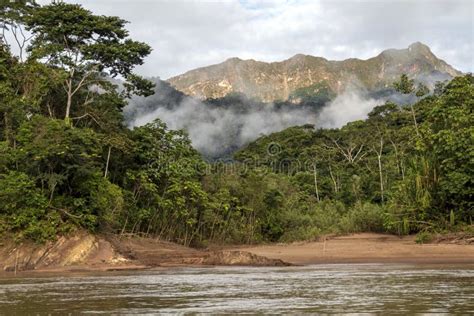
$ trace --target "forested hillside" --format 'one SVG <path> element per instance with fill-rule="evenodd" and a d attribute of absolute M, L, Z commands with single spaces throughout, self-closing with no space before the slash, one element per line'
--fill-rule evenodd
<path fill-rule="evenodd" d="M 192 146 L 185 132 L 170 130 L 159 120 L 130 130 L 126 127 L 122 110 L 131 94 L 146 95 L 152 94 L 153 84 L 133 73 L 134 66 L 142 64 L 151 49 L 147 44 L 130 39 L 123 20 L 117 17 L 97 16 L 78 5 L 58 2 L 43 6 L 10 3 L 3 5 L 2 20 L 5 30 L 17 39 L 12 41 L 5 37 L 0 43 L 0 233 L 14 235 L 18 240 L 31 239 L 40 242 L 82 228 L 95 232 L 148 235 L 189 245 L 201 246 L 211 243 L 255 243 L 265 241 L 287 241 L 316 238 L 322 234 L 367 231 L 406 233 L 460 229 L 466 224 L 472 224 L 473 211 L 474 129 L 474 78 L 470 75 L 461 76 L 429 93 L 425 87 L 416 87 L 404 75 L 395 86 L 401 93 L 416 94 L 419 101 L 412 106 L 400 106 L 390 103 L 376 107 L 365 121 L 353 122 L 338 130 L 314 130 L 312 126 L 294 127 L 261 138 L 236 154 L 237 163 L 206 163 Z M 120 93 L 110 79 L 115 77 L 125 81 Z M 22 35 L 26 28 L 33 36 L 29 42 Z"/>
<path fill-rule="evenodd" d="M 420 100 L 413 105 L 401 107 L 391 102 L 375 107 L 365 121 L 352 122 L 339 129 L 324 129 L 314 130 L 312 126 L 295 127 L 261 138 L 236 154 L 238 161 L 255 161 L 257 165 L 269 168 L 276 174 L 288 174 L 300 190 L 313 195 L 317 203 L 336 201 L 347 206 L 377 208 L 383 228 L 401 233 L 408 233 L 432 228 L 454 226 L 456 222 L 471 223 L 474 214 L 472 201 L 473 187 L 473 137 L 474 79 L 471 74 L 453 79 L 445 88 L 440 83 L 433 95 L 428 95 L 425 86 L 415 91 L 414 83 L 404 76 L 394 85 L 403 92 L 416 94 Z M 371 223 L 364 218 L 362 225 Z"/>

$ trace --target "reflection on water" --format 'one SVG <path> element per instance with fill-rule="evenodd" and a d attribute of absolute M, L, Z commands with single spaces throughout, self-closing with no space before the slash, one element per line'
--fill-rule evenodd
<path fill-rule="evenodd" d="M 412 266 L 398 265 L 320 265 L 316 266 L 275 268 L 249 268 L 231 267 L 174 269 L 158 271 L 146 271 L 123 274 L 87 275 L 0 279 L 0 314 L 60 314 L 95 313 L 136 314 L 204 312 L 215 313 L 233 313 L 237 312 L 254 313 L 323 312 L 333 313 L 350 312 L 375 312 L 394 311 L 402 313 L 452 313 L 463 314 L 474 313 L 474 266 L 463 267 Z"/>

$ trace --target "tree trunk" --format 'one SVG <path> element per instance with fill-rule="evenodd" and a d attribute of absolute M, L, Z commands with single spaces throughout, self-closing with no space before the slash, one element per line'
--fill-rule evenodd
<path fill-rule="evenodd" d="M 402 181 L 404 178 L 404 176 L 403 163 L 398 151 L 398 149 L 396 145 L 392 139 L 390 139 L 390 141 L 394 149 L 397 163 L 397 168 L 399 173 L 402 177 Z"/>
<path fill-rule="evenodd" d="M 109 164 L 111 152 L 111 146 L 109 146 L 108 151 L 107 159 L 106 164 L 104 175 L 104 178 L 107 178 Z"/>
<path fill-rule="evenodd" d="M 72 102 L 72 96 L 71 89 L 70 87 L 67 96 L 67 100 L 65 116 L 65 120 L 68 124 L 70 121 L 70 110 Z"/>
<path fill-rule="evenodd" d="M 412 103 L 411 106 L 411 110 L 414 123 L 416 133 L 418 137 L 420 136 L 418 128 L 418 126 L 415 113 L 414 108 Z"/>
<path fill-rule="evenodd" d="M 120 240 L 125 232 L 126 226 L 128 223 L 128 214 L 126 218 L 126 219 L 121 231 L 119 239 L 120 237 Z"/>
<path fill-rule="evenodd" d="M 317 168 L 315 163 L 314 165 L 314 171 L 313 169 L 314 175 L 314 179 L 315 191 L 317 199 L 318 204 L 320 201 L 318 186 L 317 175 Z"/>
<path fill-rule="evenodd" d="M 384 202 L 384 193 L 383 176 L 383 172 L 381 158 L 382 157 L 384 142 L 382 137 L 380 140 L 380 146 L 379 151 L 376 152 L 377 156 L 379 173 L 380 184 L 381 196 L 381 200 L 383 204 Z"/>
<path fill-rule="evenodd" d="M 384 203 L 384 192 L 383 179 L 382 166 L 381 159 L 381 155 L 378 155 L 378 161 L 379 173 L 380 181 L 381 199 L 382 203 Z"/>
<path fill-rule="evenodd" d="M 333 175 L 331 166 L 329 164 L 329 170 L 332 181 L 334 185 L 334 191 L 337 195 L 338 191 L 338 188 L 336 179 L 334 177 L 334 175 Z"/>

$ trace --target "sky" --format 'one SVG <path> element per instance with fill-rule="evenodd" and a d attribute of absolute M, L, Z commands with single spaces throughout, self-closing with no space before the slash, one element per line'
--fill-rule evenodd
<path fill-rule="evenodd" d="M 409 44 L 418 41 L 428 45 L 437 56 L 463 72 L 474 72 L 474 0 L 381 0 L 377 1 L 341 0 L 324 1 L 308 0 L 267 1 L 249 0 L 197 1 L 187 0 L 67 0 L 66 2 L 79 3 L 99 15 L 117 15 L 130 22 L 127 26 L 133 39 L 146 42 L 153 48 L 144 65 L 138 67 L 137 72 L 145 76 L 159 76 L 164 80 L 192 69 L 222 62 L 230 57 L 236 57 L 270 62 L 283 60 L 299 53 L 324 57 L 331 60 L 340 60 L 352 57 L 366 59 L 374 56 L 388 48 L 406 48 Z M 42 0 L 42 4 L 50 1 Z"/>

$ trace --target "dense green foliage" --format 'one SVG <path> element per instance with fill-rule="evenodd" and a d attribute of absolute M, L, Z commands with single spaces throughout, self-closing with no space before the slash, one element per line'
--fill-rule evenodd
<path fill-rule="evenodd" d="M 288 176 L 300 190 L 313 195 L 317 201 L 340 201 L 347 207 L 368 203 L 379 208 L 379 213 L 383 218 L 384 230 L 407 233 L 428 229 L 447 228 L 461 222 L 471 223 L 474 216 L 472 198 L 473 191 L 474 87 L 474 76 L 467 75 L 453 79 L 439 95 L 428 96 L 419 100 L 416 104 L 403 107 L 390 103 L 375 107 L 367 120 L 350 123 L 340 129 L 328 130 L 314 130 L 311 126 L 295 127 L 261 138 L 236 154 L 236 158 L 241 161 L 253 161 L 270 169 L 274 172 Z M 414 93 L 413 82 L 408 81 L 405 75 L 398 84 L 405 93 Z"/>
<path fill-rule="evenodd" d="M 26 55 L 13 56 L 8 45 L 0 40 L 0 232 L 12 233 L 19 239 L 46 240 L 78 228 L 92 231 L 153 236 L 186 244 L 203 245 L 210 243 L 247 243 L 312 239 L 322 234 L 367 231 L 409 233 L 436 227 L 451 228 L 459 223 L 472 221 L 473 137 L 474 78 L 470 75 L 456 78 L 445 87 L 438 86 L 436 94 L 422 98 L 414 105 L 406 108 L 390 103 L 374 108 L 366 121 L 353 122 L 340 129 L 315 131 L 312 126 L 294 127 L 259 139 L 235 155 L 237 163 L 207 164 L 195 150 L 184 132 L 170 130 L 159 120 L 132 130 L 125 128 L 122 110 L 130 93 L 148 95 L 153 85 L 132 73 L 133 67 L 141 63 L 150 50 L 147 45 L 128 39 L 124 21 L 115 17 L 96 16 L 79 6 L 57 2 L 44 6 L 22 6 L 17 3 L 10 4 L 2 17 L 12 27 L 26 27 L 34 34 Z M 334 96 L 322 85 L 299 91 L 292 97 L 304 99 L 308 106 L 318 107 Z M 217 101 L 207 100 L 208 106 L 246 105 L 241 96 L 232 95 Z M 109 78 L 119 74 L 127 81 L 121 94 Z M 403 89 L 412 83 L 402 78 Z"/>
<path fill-rule="evenodd" d="M 336 95 L 332 90 L 327 82 L 323 81 L 303 88 L 299 88 L 292 92 L 289 97 L 289 101 L 293 103 L 298 103 L 299 106 L 306 106 L 318 110 L 326 105 L 330 101 L 336 97 Z"/>

